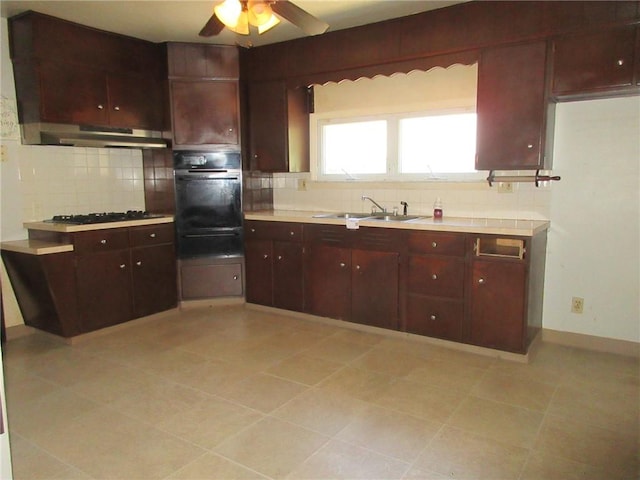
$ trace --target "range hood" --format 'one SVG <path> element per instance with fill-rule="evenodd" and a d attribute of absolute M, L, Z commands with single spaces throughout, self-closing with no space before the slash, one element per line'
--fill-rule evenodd
<path fill-rule="evenodd" d="M 167 148 L 168 145 L 161 132 L 156 131 L 77 125 L 42 123 L 21 124 L 23 143 L 29 145 L 50 145 L 107 148 L 111 147 L 128 148 Z"/>

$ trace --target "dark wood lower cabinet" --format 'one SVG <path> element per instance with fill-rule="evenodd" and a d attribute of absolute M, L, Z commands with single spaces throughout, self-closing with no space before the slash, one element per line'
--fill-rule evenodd
<path fill-rule="evenodd" d="M 78 257 L 76 261 L 76 268 L 79 316 L 80 320 L 81 332 L 88 332 L 127 321 L 133 318 L 133 310 L 131 286 L 131 266 L 129 250 L 117 250 L 110 252 L 104 252 Z"/>
<path fill-rule="evenodd" d="M 394 330 L 398 328 L 399 264 L 399 254 L 395 252 L 385 252 L 361 250 L 352 250 L 351 255 L 352 266 L 351 271 L 351 321 L 363 324 Z"/>
<path fill-rule="evenodd" d="M 402 231 L 384 228 L 363 228 L 348 231 L 344 226 L 307 224 L 295 230 L 290 223 L 285 228 L 274 222 L 253 221 L 248 224 L 245 251 L 247 266 L 247 301 L 320 316 L 516 353 L 524 353 L 541 327 L 542 295 L 546 249 L 546 230 L 532 237 L 481 235 L 458 232 Z M 292 237 L 305 239 L 301 241 L 284 240 Z"/>
<path fill-rule="evenodd" d="M 131 249 L 133 292 L 134 317 L 142 317 L 173 308 L 177 305 L 176 270 L 175 249 L 173 244 L 161 245 L 135 248 Z"/>
<path fill-rule="evenodd" d="M 304 280 L 305 292 L 305 306 L 308 313 L 331 318 L 349 320 L 351 316 L 351 251 L 347 248 L 320 244 L 306 245 L 305 258 Z"/>
<path fill-rule="evenodd" d="M 524 262 L 514 262 L 506 260 L 474 260 L 471 268 L 472 272 L 471 276 L 469 328 L 469 342 L 481 346 L 522 353 L 526 351 L 526 326 L 527 270 Z"/>

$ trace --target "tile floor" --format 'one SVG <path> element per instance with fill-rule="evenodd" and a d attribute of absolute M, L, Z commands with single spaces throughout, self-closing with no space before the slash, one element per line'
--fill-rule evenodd
<path fill-rule="evenodd" d="M 187 310 L 87 340 L 70 347 L 39 334 L 12 340 L 4 346 L 5 379 L 14 474 L 16 479 L 431 479 L 638 479 L 639 444 L 639 360 L 545 344 L 529 366 L 451 350 L 442 347 L 234 306 Z"/>

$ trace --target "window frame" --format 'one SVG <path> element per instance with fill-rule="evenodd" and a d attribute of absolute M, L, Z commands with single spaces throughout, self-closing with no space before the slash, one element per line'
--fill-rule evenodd
<path fill-rule="evenodd" d="M 477 113 L 475 106 L 465 107 L 456 107 L 433 109 L 424 109 L 408 111 L 404 110 L 393 112 L 383 112 L 371 110 L 349 111 L 339 111 L 310 114 L 310 130 L 312 178 L 317 181 L 336 182 L 411 182 L 445 181 L 458 182 L 469 182 L 486 181 L 486 172 L 480 171 L 469 172 L 405 173 L 399 173 L 400 162 L 399 127 L 400 119 L 430 116 L 450 115 L 468 113 Z M 360 122 L 386 119 L 388 128 L 387 137 L 387 171 L 383 174 L 359 174 L 346 171 L 342 174 L 328 174 L 323 172 L 322 129 L 325 125 L 340 123 Z"/>

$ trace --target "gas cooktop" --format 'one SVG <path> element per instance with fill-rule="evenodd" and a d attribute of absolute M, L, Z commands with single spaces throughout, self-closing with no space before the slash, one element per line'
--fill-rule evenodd
<path fill-rule="evenodd" d="M 157 218 L 161 215 L 155 215 L 145 211 L 136 211 L 130 210 L 126 212 L 118 212 L 79 214 L 65 215 L 54 215 L 51 220 L 47 220 L 47 222 L 77 225 L 115 222 L 153 218 Z"/>

